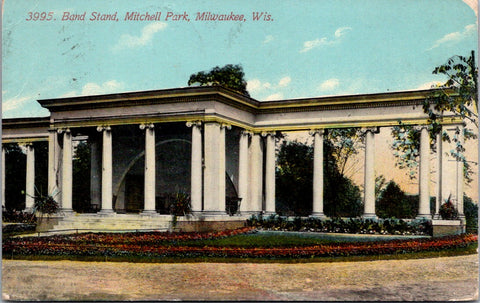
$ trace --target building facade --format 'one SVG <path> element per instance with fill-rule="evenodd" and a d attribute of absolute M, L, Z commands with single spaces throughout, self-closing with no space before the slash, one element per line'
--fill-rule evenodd
<path fill-rule="evenodd" d="M 375 157 L 380 154 L 375 148 L 375 136 L 381 127 L 390 127 L 400 124 L 415 125 L 421 136 L 419 168 L 419 217 L 431 218 L 430 207 L 430 180 L 435 178 L 438 214 L 439 203 L 449 197 L 457 202 L 459 213 L 463 216 L 463 164 L 445 154 L 452 143 L 437 141 L 437 176 L 430 176 L 430 143 L 426 122 L 428 117 L 423 113 L 422 104 L 433 90 L 425 90 L 374 94 L 296 99 L 261 102 L 222 87 L 193 87 L 103 95 L 37 100 L 41 105 L 50 111 L 50 117 L 3 119 L 2 143 L 18 143 L 26 147 L 26 209 L 33 208 L 35 164 L 34 142 L 48 142 L 48 194 L 55 196 L 65 216 L 75 213 L 71 203 L 73 182 L 90 182 L 90 204 L 97 214 L 106 216 L 117 213 L 133 212 L 148 216 L 155 216 L 166 212 L 165 201 L 170 194 L 180 191 L 190 194 L 192 215 L 198 218 L 227 216 L 227 203 L 240 200 L 237 213 L 247 216 L 258 213 L 275 214 L 275 137 L 277 133 L 289 131 L 308 131 L 314 141 L 313 216 L 323 217 L 323 130 L 331 128 L 360 127 L 365 130 L 364 197 L 364 218 L 375 218 Z M 90 148 L 90 180 L 72 180 L 72 159 L 76 140 L 88 141 Z M 456 116 L 443 116 L 443 130 L 451 133 L 463 128 L 463 121 Z M 6 161 L 4 148 L 2 160 Z M 6 189 L 3 181 L 3 195 Z M 2 172 L 5 178 L 4 164 Z"/>

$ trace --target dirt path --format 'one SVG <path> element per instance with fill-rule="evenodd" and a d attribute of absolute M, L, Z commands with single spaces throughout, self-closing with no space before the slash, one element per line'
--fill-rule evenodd
<path fill-rule="evenodd" d="M 359 262 L 316 263 L 294 264 L 263 264 L 243 263 L 237 264 L 207 263 L 152 264 L 101 262 L 45 261 L 21 261 L 3 260 L 2 269 L 2 296 L 4 300 L 262 300 L 395 300 L 420 300 L 437 301 L 460 300 L 476 300 L 478 296 L 478 255 L 412 260 L 398 260 Z"/>

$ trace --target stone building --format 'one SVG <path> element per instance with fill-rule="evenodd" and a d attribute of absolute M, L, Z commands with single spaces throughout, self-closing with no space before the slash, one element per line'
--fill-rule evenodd
<path fill-rule="evenodd" d="M 375 154 L 380 154 L 375 148 L 375 135 L 381 127 L 390 127 L 402 123 L 416 126 L 421 134 L 419 181 L 419 217 L 432 218 L 429 207 L 430 193 L 430 149 L 428 132 L 425 125 L 427 117 L 422 111 L 422 103 L 433 91 L 427 90 L 283 100 L 262 102 L 218 86 L 206 87 L 194 87 L 88 96 L 38 100 L 41 105 L 50 111 L 50 117 L 3 119 L 2 143 L 16 142 L 26 147 L 26 209 L 33 208 L 35 156 L 32 143 L 40 141 L 48 142 L 48 194 L 54 195 L 61 206 L 64 228 L 87 222 L 100 222 L 130 220 L 134 217 L 143 222 L 140 227 L 159 227 L 158 222 L 170 221 L 164 200 L 176 192 L 186 192 L 190 195 L 192 215 L 179 221 L 216 222 L 239 221 L 261 212 L 268 214 L 275 213 L 275 133 L 289 131 L 309 131 L 314 140 L 313 216 L 323 217 L 323 129 L 361 126 L 366 132 L 364 174 L 364 217 L 375 218 Z M 437 210 L 439 202 L 450 196 L 456 201 L 462 216 L 463 183 L 462 163 L 453 161 L 441 150 L 451 150 L 446 141 L 437 147 L 438 171 L 436 176 Z M 90 180 L 72 180 L 73 146 L 76 140 L 88 141 L 91 149 L 91 165 Z M 97 213 L 79 214 L 72 209 L 72 186 L 74 182 L 90 182 L 90 205 Z M 463 127 L 463 120 L 451 115 L 443 117 L 443 130 L 450 132 Z M 235 216 L 229 216 L 226 204 L 240 202 Z"/>

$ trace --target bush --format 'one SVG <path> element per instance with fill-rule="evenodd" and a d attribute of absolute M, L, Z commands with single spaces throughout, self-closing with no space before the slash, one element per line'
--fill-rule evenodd
<path fill-rule="evenodd" d="M 450 200 L 450 197 L 446 202 L 442 204 L 440 208 L 439 213 L 443 220 L 453 220 L 458 219 L 458 212 L 455 208 L 453 204 Z"/>
<path fill-rule="evenodd" d="M 298 231 L 326 232 L 335 233 L 350 233 L 373 234 L 412 235 L 432 235 L 432 224 L 430 220 L 424 219 L 418 219 L 407 222 L 403 220 L 394 218 L 384 219 L 367 219 L 353 218 L 345 219 L 339 218 L 323 219 L 311 217 L 312 218 L 304 218 L 296 217 L 292 219 L 287 217 L 283 217 L 276 215 L 272 215 L 266 218 L 261 215 L 252 215 L 247 221 L 247 226 L 249 226 L 271 230 Z"/>
<path fill-rule="evenodd" d="M 14 223 L 36 223 L 37 219 L 35 215 L 35 214 L 27 212 L 7 209 L 7 210 L 3 209 L 2 214 L 2 220 L 3 222 Z"/>
<path fill-rule="evenodd" d="M 471 198 L 465 195 L 464 196 L 464 213 L 466 221 L 466 231 L 470 233 L 478 233 L 478 206 L 477 204 L 473 202 Z"/>

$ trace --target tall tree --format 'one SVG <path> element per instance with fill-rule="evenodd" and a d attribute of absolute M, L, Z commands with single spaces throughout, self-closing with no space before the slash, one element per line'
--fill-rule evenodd
<path fill-rule="evenodd" d="M 203 86 L 220 85 L 229 88 L 247 96 L 250 96 L 246 88 L 248 84 L 244 78 L 245 75 L 242 67 L 240 64 L 236 65 L 228 64 L 222 67 L 217 66 L 208 72 L 202 71 L 191 75 L 188 81 L 188 86 L 193 86 L 198 85 Z"/>
<path fill-rule="evenodd" d="M 309 145 L 295 141 L 283 141 L 279 149 L 277 160 L 276 183 L 276 207 L 279 213 L 286 214 L 302 215 L 303 216 L 311 214 L 312 209 L 313 173 L 313 148 Z M 330 140 L 325 140 L 324 145 L 324 213 L 330 217 L 355 217 L 361 215 L 362 209 L 360 190 L 352 181 L 341 174 L 336 159 L 332 154 L 334 147 Z"/>
<path fill-rule="evenodd" d="M 470 57 L 465 57 L 456 55 L 448 59 L 446 63 L 435 68 L 432 73 L 445 75 L 449 78 L 445 83 L 436 87 L 437 89 L 425 101 L 423 105 L 423 112 L 429 116 L 427 121 L 430 135 L 431 148 L 434 152 L 436 148 L 436 137 L 441 131 L 442 116 L 446 113 L 452 113 L 466 121 L 471 121 L 478 131 L 478 85 L 477 81 L 478 73 L 478 68 L 475 63 L 475 54 L 472 50 Z M 410 177 L 414 178 L 419 155 L 419 134 L 412 126 L 401 124 L 392 128 L 392 135 L 394 139 L 392 146 L 396 160 L 396 164 L 401 168 L 407 168 Z M 465 140 L 477 138 L 475 134 L 471 128 L 465 127 L 462 134 L 459 127 L 452 137 L 447 132 L 443 132 L 441 137 L 443 141 L 454 142 L 456 147 L 454 150 L 450 151 L 451 156 L 464 163 L 464 175 L 468 183 L 472 181 L 471 176 L 473 172 L 471 165 L 466 159 L 464 153 L 465 149 L 459 137 L 463 135 Z"/>

